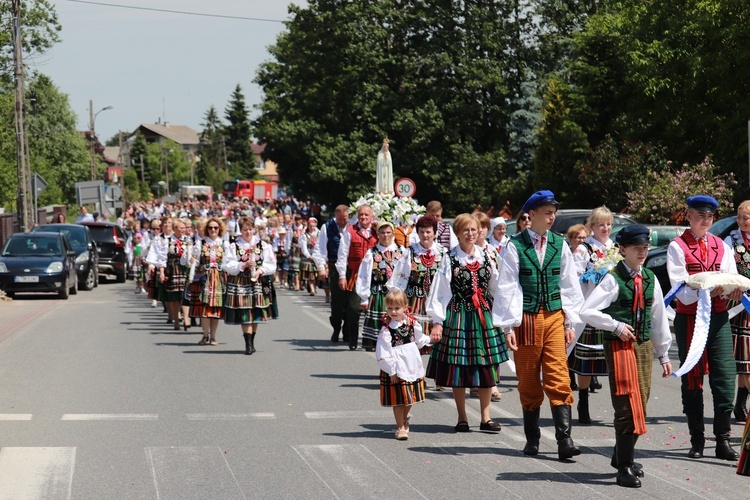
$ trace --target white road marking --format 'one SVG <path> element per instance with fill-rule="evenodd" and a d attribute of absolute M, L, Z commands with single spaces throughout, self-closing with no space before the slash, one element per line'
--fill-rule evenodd
<path fill-rule="evenodd" d="M 304 412 L 307 419 L 325 419 L 348 418 L 377 418 L 379 417 L 392 419 L 393 417 L 391 412 L 373 410 L 375 411 L 341 411 L 319 412 Z"/>
<path fill-rule="evenodd" d="M 4 500 L 31 499 L 40 499 L 51 500 L 71 498 L 73 473 L 75 466 L 76 447 L 5 447 L 0 452 L 0 499 Z"/>
<path fill-rule="evenodd" d="M 192 421 L 221 420 L 241 420 L 264 419 L 276 419 L 275 413 L 196 413 L 194 414 L 186 414 L 188 419 Z"/>
<path fill-rule="evenodd" d="M 61 419 L 64 421 L 149 421 L 158 420 L 158 414 L 64 414 Z"/>
<path fill-rule="evenodd" d="M 28 421 L 32 420 L 32 414 L 0 414 L 0 421 Z"/>

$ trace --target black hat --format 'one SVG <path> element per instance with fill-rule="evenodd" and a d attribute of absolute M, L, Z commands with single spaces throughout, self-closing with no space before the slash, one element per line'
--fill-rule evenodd
<path fill-rule="evenodd" d="M 522 208 L 523 212 L 527 213 L 535 209 L 540 206 L 549 205 L 553 205 L 558 206 L 559 202 L 555 200 L 553 192 L 548 190 L 542 190 L 534 193 L 529 198 L 525 203 Z"/>
<path fill-rule="evenodd" d="M 626 226 L 619 231 L 616 236 L 616 242 L 621 246 L 640 245 L 650 243 L 650 233 L 649 229 L 641 225 L 635 224 L 637 225 L 630 225 Z"/>

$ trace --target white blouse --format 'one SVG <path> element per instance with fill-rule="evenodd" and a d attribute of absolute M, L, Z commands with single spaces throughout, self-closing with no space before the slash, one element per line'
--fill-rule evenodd
<path fill-rule="evenodd" d="M 394 264 L 393 273 L 386 285 L 389 290 L 398 289 L 405 291 L 408 285 L 408 281 L 411 273 L 411 263 L 414 257 L 424 255 L 430 252 L 436 255 L 436 260 L 438 264 L 438 270 L 444 256 L 447 251 L 435 240 L 429 249 L 424 248 L 419 242 L 413 244 L 407 249 L 403 258 L 399 260 Z"/>
<path fill-rule="evenodd" d="M 276 271 L 276 260 L 275 255 L 270 245 L 260 240 L 258 235 L 254 235 L 250 242 L 245 241 L 242 237 L 238 237 L 233 244 L 228 245 L 228 250 L 224 256 L 221 269 L 231 275 L 235 276 L 242 272 L 242 264 L 237 255 L 237 248 L 242 247 L 245 249 L 249 249 L 260 244 L 261 246 L 262 263 L 260 267 L 263 276 L 273 275 Z"/>
<path fill-rule="evenodd" d="M 408 382 L 413 382 L 424 377 L 425 371 L 419 349 L 429 343 L 429 337 L 425 335 L 419 323 L 415 321 L 413 325 L 414 333 L 414 342 L 395 346 L 391 345 L 392 337 L 388 326 L 383 326 L 380 330 L 377 341 L 375 355 L 381 370 L 390 375 L 396 375 L 401 379 Z M 390 321 L 388 325 L 395 330 L 409 319 L 400 322 Z"/>
<path fill-rule="evenodd" d="M 369 300 L 371 294 L 370 290 L 373 266 L 374 266 L 373 254 L 372 250 L 368 250 L 363 259 L 360 266 L 355 288 L 356 293 L 360 296 L 361 302 L 362 304 L 366 304 Z M 386 247 L 383 246 L 378 243 L 375 248 L 382 253 L 389 250 L 392 252 L 397 252 L 400 247 L 394 243 Z M 382 261 L 378 264 L 382 266 L 387 265 L 385 261 Z M 400 260 L 397 256 L 396 260 Z"/>

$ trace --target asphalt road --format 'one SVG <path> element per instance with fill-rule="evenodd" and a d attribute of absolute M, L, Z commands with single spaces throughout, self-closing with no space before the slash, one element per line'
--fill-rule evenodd
<path fill-rule="evenodd" d="M 152 309 L 144 296 L 134 295 L 131 283 L 108 283 L 68 299 L 22 298 L 0 306 L 0 499 L 236 499 L 259 498 L 574 498 L 750 498 L 750 478 L 735 475 L 735 464 L 711 458 L 713 442 L 706 444 L 707 459 L 688 460 L 689 438 L 679 404 L 679 384 L 675 379 L 661 380 L 656 370 L 649 409 L 648 433 L 640 439 L 636 454 L 646 473 L 639 491 L 618 487 L 609 461 L 614 439 L 607 385 L 591 398 L 591 415 L 600 422 L 590 427 L 575 426 L 572 435 L 584 454 L 569 462 L 558 462 L 549 408 L 543 406 L 541 455 L 533 458 L 521 454 L 524 441 L 516 382 L 507 367 L 501 367 L 503 401 L 493 404 L 493 418 L 504 426 L 499 435 L 479 432 L 479 400 L 468 400 L 471 434 L 455 434 L 456 413 L 449 393 L 430 391 L 428 401 L 414 407 L 409 441 L 395 441 L 392 411 L 379 406 L 377 368 L 372 352 L 350 352 L 344 344 L 332 345 L 323 296 L 310 297 L 300 292 L 279 291 L 281 319 L 260 326 L 254 356 L 245 356 L 239 327 L 220 326 L 218 347 L 198 346 L 200 331 L 174 332 L 159 309 Z M 741 426 L 733 425 L 733 442 L 738 446 Z"/>

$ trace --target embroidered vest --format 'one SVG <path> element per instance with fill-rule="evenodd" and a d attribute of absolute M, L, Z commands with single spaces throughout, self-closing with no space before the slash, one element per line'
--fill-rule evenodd
<path fill-rule="evenodd" d="M 397 245 L 405 247 L 409 247 L 409 241 L 411 233 L 414 231 L 414 226 L 396 226 L 394 233 L 394 240 Z"/>
<path fill-rule="evenodd" d="M 327 221 L 325 225 L 326 228 L 327 240 L 326 248 L 327 252 L 327 258 L 329 263 L 336 263 L 341 237 L 341 233 L 334 217 Z"/>
<path fill-rule="evenodd" d="M 369 238 L 365 237 L 360 231 L 355 229 L 355 225 L 349 225 L 347 228 L 351 238 L 348 257 L 347 255 L 347 268 L 355 274 L 358 272 L 361 263 L 367 251 L 374 247 L 377 243 L 377 237 L 373 234 L 375 231 L 371 229 L 371 234 Z"/>
<path fill-rule="evenodd" d="M 438 245 L 439 252 L 431 251 L 432 255 L 431 259 L 426 258 L 426 254 L 422 256 L 418 255 L 416 249 L 418 244 L 411 246 L 411 270 L 405 292 L 407 297 L 411 298 L 415 296 L 421 298 L 426 298 L 433 282 L 435 274 L 439 268 L 441 262 L 446 250 Z"/>
<path fill-rule="evenodd" d="M 381 252 L 376 245 L 371 250 L 373 259 L 373 263 L 371 279 L 371 286 L 370 290 L 372 295 L 379 294 L 385 295 L 388 291 L 386 287 L 386 282 L 390 279 L 395 262 L 403 257 L 405 249 L 399 245 L 395 250 L 388 250 Z"/>
<path fill-rule="evenodd" d="M 707 258 L 705 263 L 701 261 L 699 244 L 690 231 L 686 230 L 682 235 L 674 239 L 682 249 L 684 254 L 686 265 L 686 269 L 689 275 L 707 271 L 720 271 L 720 267 L 724 251 L 724 246 L 721 239 L 709 233 L 706 234 L 707 240 Z M 718 313 L 727 311 L 727 300 L 719 297 L 714 297 L 712 300 L 712 313 Z M 682 303 L 678 300 L 676 312 L 682 314 L 688 314 L 692 315 L 696 314 L 697 308 L 697 303 L 686 305 Z"/>
<path fill-rule="evenodd" d="M 411 343 L 415 342 L 414 329 L 410 322 L 401 325 L 395 329 L 388 327 L 389 332 L 391 336 L 391 346 L 394 347 Z"/>
<path fill-rule="evenodd" d="M 236 240 L 233 244 L 236 246 L 236 252 L 237 260 L 241 262 L 248 261 L 252 259 L 255 260 L 257 269 L 263 265 L 262 243 L 259 241 L 256 245 L 252 246 L 243 240 L 243 244 Z M 250 268 L 247 268 L 242 271 L 246 274 L 250 274 Z"/>
<path fill-rule="evenodd" d="M 490 258 L 486 251 L 480 248 L 477 251 L 483 252 L 483 262 L 476 271 L 472 271 L 466 266 L 461 265 L 456 255 L 456 252 L 451 252 L 450 257 L 452 273 L 451 286 L 452 297 L 449 306 L 452 310 L 456 312 L 460 311 L 461 306 L 471 308 L 477 307 L 473 300 L 474 290 L 473 281 L 476 276 L 477 288 L 481 290 L 481 294 L 484 298 L 484 302 L 480 302 L 480 309 L 487 311 L 491 311 L 491 306 L 489 302 L 491 298 L 491 292 L 489 289 L 489 283 L 491 276 L 491 269 Z"/>
<path fill-rule="evenodd" d="M 632 326 L 636 332 L 639 343 L 650 339 L 651 321 L 651 313 L 653 302 L 655 275 L 648 269 L 642 268 L 641 272 L 644 298 L 644 310 L 639 321 L 633 308 L 634 292 L 634 286 L 633 279 L 624 264 L 620 262 L 609 272 L 615 279 L 619 288 L 619 298 L 603 311 L 614 319 Z M 614 332 L 603 331 L 604 338 L 613 340 L 618 338 Z"/>
<path fill-rule="evenodd" d="M 744 239 L 739 229 L 730 232 L 731 241 L 738 273 L 746 277 L 750 278 L 750 249 L 745 244 Z"/>
<path fill-rule="evenodd" d="M 563 239 L 550 231 L 547 232 L 547 242 L 544 261 L 540 266 L 534 244 L 527 229 L 510 239 L 516 247 L 519 259 L 519 278 L 523 293 L 523 312 L 537 314 L 542 306 L 547 311 L 557 311 L 562 309 L 562 304 L 560 290 L 560 274 Z"/>

